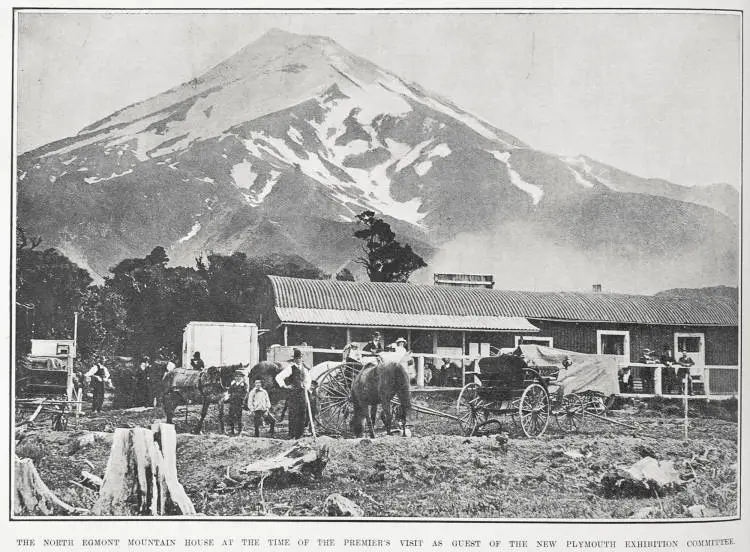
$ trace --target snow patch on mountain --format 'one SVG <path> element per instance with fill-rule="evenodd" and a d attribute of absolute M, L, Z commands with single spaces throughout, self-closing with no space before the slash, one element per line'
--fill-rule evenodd
<path fill-rule="evenodd" d="M 303 138 L 299 131 L 294 127 L 290 126 L 288 131 L 287 132 L 287 136 L 295 142 L 300 145 L 303 145 Z"/>
<path fill-rule="evenodd" d="M 178 243 L 182 243 L 187 241 L 194 237 L 198 232 L 201 228 L 201 224 L 199 222 L 195 222 L 188 234 L 187 234 L 178 240 Z"/>
<path fill-rule="evenodd" d="M 271 192 L 276 184 L 278 183 L 281 173 L 279 171 L 271 170 L 267 180 L 263 187 L 260 191 L 250 190 L 244 193 L 247 202 L 253 206 L 259 206 Z"/>
<path fill-rule="evenodd" d="M 421 155 L 423 150 L 431 143 L 431 140 L 427 140 L 420 143 L 415 146 L 405 155 L 400 159 L 398 161 L 395 168 L 395 172 L 399 172 L 416 161 Z"/>
<path fill-rule="evenodd" d="M 447 144 L 440 144 L 432 149 L 427 155 L 427 159 L 415 165 L 414 170 L 419 176 L 423 176 L 432 168 L 432 161 L 429 159 L 436 157 L 446 157 L 450 155 L 451 151 Z"/>
<path fill-rule="evenodd" d="M 231 170 L 231 176 L 236 186 L 240 188 L 248 189 L 253 186 L 258 176 L 258 173 L 253 172 L 251 162 L 244 161 L 233 166 Z"/>
<path fill-rule="evenodd" d="M 562 160 L 566 163 L 573 173 L 576 181 L 585 187 L 590 188 L 595 184 L 585 177 L 593 177 L 602 181 L 602 175 L 594 175 L 594 170 L 583 156 L 579 156 L 577 157 L 563 157 Z"/>
<path fill-rule="evenodd" d="M 113 172 L 110 176 L 106 177 L 90 177 L 84 178 L 84 181 L 89 184 L 110 180 L 129 174 L 133 172 L 133 169 L 128 169 L 121 173 L 117 173 Z"/>
<path fill-rule="evenodd" d="M 526 182 L 512 167 L 510 160 L 511 154 L 508 152 L 490 151 L 490 153 L 499 161 L 506 165 L 511 179 L 511 183 L 531 196 L 534 205 L 538 204 L 542 197 L 544 192 L 541 188 L 533 184 Z"/>

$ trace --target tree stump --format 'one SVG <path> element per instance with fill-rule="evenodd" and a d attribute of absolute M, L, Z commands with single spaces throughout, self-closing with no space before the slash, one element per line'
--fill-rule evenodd
<path fill-rule="evenodd" d="M 151 430 L 144 428 L 125 429 L 119 428 L 115 430 L 112 446 L 98 500 L 91 511 L 95 515 L 136 516 L 191 515 L 196 513 L 194 506 L 177 479 L 176 464 L 176 433 L 172 424 L 155 423 Z"/>
<path fill-rule="evenodd" d="M 19 459 L 15 458 L 14 464 L 15 486 L 14 515 L 39 515 L 80 514 L 88 513 L 88 510 L 71 506 L 59 499 L 44 483 L 30 458 Z"/>

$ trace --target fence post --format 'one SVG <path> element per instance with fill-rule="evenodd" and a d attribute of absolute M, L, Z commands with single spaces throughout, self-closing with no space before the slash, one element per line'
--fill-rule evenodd
<path fill-rule="evenodd" d="M 710 376 L 711 370 L 708 368 L 704 368 L 703 376 L 704 394 L 704 395 L 708 396 L 711 394 L 710 391 Z"/>
<path fill-rule="evenodd" d="M 662 370 L 659 365 L 655 365 L 654 370 L 654 394 L 658 396 L 662 396 Z"/>
<path fill-rule="evenodd" d="M 424 372 L 425 360 L 423 356 L 417 356 L 417 387 L 421 388 L 424 387 Z"/>

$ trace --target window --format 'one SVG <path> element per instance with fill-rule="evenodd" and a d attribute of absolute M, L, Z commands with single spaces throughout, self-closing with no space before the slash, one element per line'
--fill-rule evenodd
<path fill-rule="evenodd" d="M 526 336 L 515 336 L 515 347 L 521 344 L 528 345 L 539 345 L 549 347 L 553 347 L 554 342 L 552 337 Z"/>
<path fill-rule="evenodd" d="M 630 346 L 629 331 L 597 330 L 597 354 L 615 355 L 622 357 L 624 361 L 630 362 Z"/>
<path fill-rule="evenodd" d="M 677 336 L 677 343 L 678 345 L 675 354 L 678 352 L 697 353 L 701 352 L 701 337 L 697 336 Z"/>
<path fill-rule="evenodd" d="M 70 350 L 70 346 L 67 344 L 57 344 L 56 351 L 56 355 L 69 355 Z"/>

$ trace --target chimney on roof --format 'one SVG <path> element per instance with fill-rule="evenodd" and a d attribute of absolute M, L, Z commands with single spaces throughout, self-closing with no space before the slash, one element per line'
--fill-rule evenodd
<path fill-rule="evenodd" d="M 602 289 L 602 285 L 600 284 L 593 284 L 592 287 L 592 291 L 595 293 L 601 293 Z"/>

